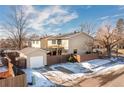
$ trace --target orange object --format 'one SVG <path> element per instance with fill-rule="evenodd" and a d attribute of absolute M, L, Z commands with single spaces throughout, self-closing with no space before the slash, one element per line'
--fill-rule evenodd
<path fill-rule="evenodd" d="M 14 77 L 13 67 L 12 69 L 13 65 L 10 61 L 8 64 L 8 70 L 4 72 L 1 72 L 0 74 L 0 78 L 3 78 Z"/>
<path fill-rule="evenodd" d="M 76 62 L 80 62 L 80 55 L 74 55 L 74 58 L 78 61 Z"/>

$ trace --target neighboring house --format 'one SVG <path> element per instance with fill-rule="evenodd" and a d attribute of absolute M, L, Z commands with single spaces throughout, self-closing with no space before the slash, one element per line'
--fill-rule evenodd
<path fill-rule="evenodd" d="M 46 36 L 44 37 L 39 37 L 35 38 L 37 37 L 31 39 L 31 47 L 36 48 L 40 48 L 47 49 L 47 44 L 48 46 L 47 41 L 47 39 L 52 36 Z"/>
<path fill-rule="evenodd" d="M 31 47 L 37 48 L 41 48 L 41 38 L 37 37 L 39 38 L 35 38 L 31 39 Z"/>
<path fill-rule="evenodd" d="M 91 45 L 89 44 L 93 42 L 93 38 L 87 34 L 83 32 L 72 32 L 74 33 L 70 33 L 61 35 L 51 36 L 43 38 L 36 39 L 31 41 L 31 46 L 37 48 L 49 49 L 51 52 L 52 48 L 54 50 L 60 49 L 61 48 L 63 53 L 68 53 L 70 54 L 76 52 L 79 54 L 82 54 L 88 51 L 91 51 L 92 47 L 88 45 Z"/>
<path fill-rule="evenodd" d="M 120 41 L 118 45 L 119 49 L 124 49 L 124 37 L 121 42 Z"/>
<path fill-rule="evenodd" d="M 28 47 L 26 48 L 25 48 L 21 50 L 20 51 L 20 57 L 18 58 L 25 58 L 26 60 L 27 69 L 28 68 L 37 68 L 47 65 L 47 51 L 39 48 L 34 48 Z"/>
<path fill-rule="evenodd" d="M 48 38 L 48 48 L 55 48 L 60 47 L 64 49 L 64 51 L 67 51 L 65 52 L 71 54 L 72 53 L 83 54 L 88 51 L 91 51 L 92 50 L 92 46 L 90 46 L 90 42 L 91 44 L 93 42 L 93 38 L 87 34 L 83 32 L 73 32 L 75 33 L 63 34 L 65 35 L 60 35 L 53 37 Z"/>

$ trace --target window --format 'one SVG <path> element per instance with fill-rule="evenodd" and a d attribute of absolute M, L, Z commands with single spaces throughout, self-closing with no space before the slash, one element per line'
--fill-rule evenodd
<path fill-rule="evenodd" d="M 56 40 L 52 40 L 52 44 L 56 44 Z"/>
<path fill-rule="evenodd" d="M 33 41 L 33 44 L 35 44 L 35 41 Z"/>
<path fill-rule="evenodd" d="M 36 41 L 36 44 L 40 43 L 38 42 L 40 41 Z"/>
<path fill-rule="evenodd" d="M 58 39 L 57 42 L 58 45 L 61 45 L 62 42 L 61 39 Z"/>

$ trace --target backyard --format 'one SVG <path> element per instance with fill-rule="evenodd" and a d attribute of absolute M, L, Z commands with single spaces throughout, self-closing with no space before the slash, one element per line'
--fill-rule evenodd
<path fill-rule="evenodd" d="M 28 76 L 28 82 L 30 81 L 31 83 L 32 79 L 31 77 L 33 74 L 34 78 L 34 82 L 35 81 L 34 85 L 28 85 L 30 86 L 47 87 L 51 86 L 53 87 L 57 86 L 70 87 L 78 86 L 76 87 L 90 87 L 113 86 L 124 86 L 123 79 L 124 75 L 124 58 L 122 57 L 119 58 L 101 59 L 96 59 L 88 61 L 77 63 L 65 63 L 48 66 L 42 68 L 30 70 L 29 68 L 27 71 L 30 71 L 26 73 L 32 72 L 30 74 L 30 76 Z"/>

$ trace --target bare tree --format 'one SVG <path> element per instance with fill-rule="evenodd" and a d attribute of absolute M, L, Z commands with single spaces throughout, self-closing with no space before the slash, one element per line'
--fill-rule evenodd
<path fill-rule="evenodd" d="M 95 29 L 95 24 L 89 22 L 85 22 L 81 24 L 80 27 L 80 31 L 87 33 L 87 34 L 92 36 L 96 33 L 94 31 Z"/>
<path fill-rule="evenodd" d="M 88 48 L 89 51 L 86 52 L 92 52 L 93 50 L 94 42 L 94 38 L 93 38 L 95 34 L 94 29 L 95 31 L 95 24 L 94 24 L 90 22 L 85 22 L 81 24 L 80 27 L 80 31 L 85 33 L 92 37 L 92 40 L 90 40 L 87 42 L 84 43 L 88 46 L 89 50 Z"/>
<path fill-rule="evenodd" d="M 124 19 L 120 18 L 120 20 L 119 18 L 116 24 L 116 27 L 119 33 L 120 31 L 120 33 L 124 32 Z"/>
<path fill-rule="evenodd" d="M 5 19 L 6 19 L 4 24 L 3 26 L 7 33 L 9 38 L 14 46 L 15 46 L 15 48 L 20 50 L 21 49 L 22 49 L 24 44 L 27 33 L 27 29 L 29 25 L 29 20 L 30 18 L 28 14 L 27 16 L 26 9 L 25 11 L 23 6 L 13 6 L 9 7 L 10 11 L 6 14 Z"/>
<path fill-rule="evenodd" d="M 31 34 L 29 37 L 30 39 L 35 38 L 40 38 L 42 36 L 35 34 Z"/>
<path fill-rule="evenodd" d="M 0 42 L 0 48 L 12 48 L 12 45 L 9 41 L 9 39 L 1 39 Z"/>
<path fill-rule="evenodd" d="M 119 18 L 116 24 L 116 28 L 118 32 L 120 35 L 124 35 L 124 19 L 120 18 L 120 20 Z M 116 46 L 118 47 L 117 52 L 119 48 L 124 48 L 124 43 L 123 45 L 124 39 L 124 38 L 122 38 L 122 42 L 121 42 Z"/>
<path fill-rule="evenodd" d="M 118 35 L 118 32 L 115 28 L 114 31 L 111 27 L 111 25 L 105 25 L 104 27 L 100 28 L 96 35 L 96 41 L 100 43 L 99 44 L 103 47 L 107 49 L 106 50 L 108 57 L 111 57 L 111 53 L 113 48 L 121 41 L 122 35 L 121 37 L 119 33 Z"/>

